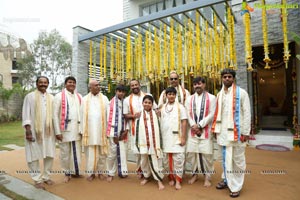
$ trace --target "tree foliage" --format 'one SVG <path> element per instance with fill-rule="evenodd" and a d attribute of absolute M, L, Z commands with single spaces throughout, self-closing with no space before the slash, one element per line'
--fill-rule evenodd
<path fill-rule="evenodd" d="M 49 88 L 53 91 L 62 88 L 63 84 L 64 77 L 70 74 L 71 68 L 72 47 L 60 34 L 56 29 L 49 32 L 41 31 L 38 37 L 31 45 L 32 55 L 18 61 L 20 72 L 20 77 L 22 78 L 24 86 L 34 87 L 36 78 L 38 76 L 43 75 L 48 77 L 50 81 Z"/>

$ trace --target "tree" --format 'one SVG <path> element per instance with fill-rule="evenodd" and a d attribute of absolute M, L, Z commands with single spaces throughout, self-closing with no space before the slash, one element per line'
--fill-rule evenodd
<path fill-rule="evenodd" d="M 37 69 L 35 65 L 35 60 L 33 55 L 29 55 L 25 57 L 17 60 L 18 77 L 19 77 L 21 81 L 23 86 L 28 89 L 35 87 L 35 82 L 37 75 Z"/>
<path fill-rule="evenodd" d="M 70 74 L 71 68 L 72 47 L 59 33 L 58 31 L 54 29 L 49 33 L 44 31 L 40 32 L 37 40 L 35 40 L 31 47 L 33 51 L 33 56 L 35 60 L 35 66 L 37 70 L 37 75 L 45 75 L 49 77 L 50 83 L 49 88 L 53 91 L 62 88 L 63 84 L 64 77 Z"/>
<path fill-rule="evenodd" d="M 291 32 L 291 34 L 293 38 L 298 45 L 300 45 L 300 35 L 296 34 L 295 32 Z M 300 54 L 299 54 L 297 55 L 296 56 L 300 61 Z"/>

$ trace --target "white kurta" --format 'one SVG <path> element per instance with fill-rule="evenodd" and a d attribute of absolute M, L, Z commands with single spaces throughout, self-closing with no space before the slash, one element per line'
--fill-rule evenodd
<path fill-rule="evenodd" d="M 209 99 L 208 115 L 206 116 L 205 117 L 206 110 L 206 106 L 204 106 L 204 111 L 202 120 L 199 121 L 201 106 L 202 99 L 204 94 L 199 95 L 195 93 L 187 99 L 185 106 L 187 110 L 188 120 L 189 125 L 191 125 L 187 127 L 192 127 L 193 125 L 198 124 L 203 128 L 202 130 L 202 134 L 199 138 L 197 135 L 192 135 L 192 133 L 190 129 L 188 130 L 187 139 L 186 152 L 189 153 L 197 153 L 212 154 L 213 152 L 213 146 L 212 135 L 210 131 L 211 129 L 211 124 L 213 119 L 215 107 L 215 99 L 216 99 L 214 95 L 208 93 Z M 198 121 L 196 122 L 194 118 L 194 115 L 193 106 L 194 104 L 196 109 L 195 109 Z M 205 127 L 208 127 L 208 138 L 205 138 Z M 194 102 L 191 101 L 193 100 Z"/>
<path fill-rule="evenodd" d="M 132 94 L 132 106 L 130 103 L 130 95 L 124 99 L 123 115 L 124 114 L 133 114 L 141 112 L 143 108 L 142 102 L 145 95 L 152 95 L 141 92 L 141 94 L 139 95 Z M 131 119 L 127 125 L 127 127 L 129 130 L 129 138 L 130 136 L 129 142 L 129 146 L 128 146 L 130 150 L 134 150 L 135 137 L 135 133 L 132 133 L 133 129 L 132 128 L 132 124 L 135 123 L 136 123 L 137 118 L 136 120 L 135 118 L 134 123 Z M 157 105 L 154 101 L 153 105 L 153 109 L 157 109 Z M 132 107 L 133 111 L 133 113 L 131 113 L 130 107 Z"/>
<path fill-rule="evenodd" d="M 174 88 L 177 90 L 176 97 L 175 101 L 178 102 L 178 98 L 179 94 L 181 98 L 180 100 L 180 103 L 185 104 L 184 99 L 185 101 L 190 95 L 189 91 L 179 86 Z M 166 99 L 165 89 L 160 95 L 159 101 L 158 102 L 158 106 L 162 106 L 164 104 L 168 102 L 167 97 Z M 184 98 L 184 93 L 182 89 L 184 89 L 185 93 L 185 99 Z"/>
<path fill-rule="evenodd" d="M 22 112 L 22 126 L 29 125 L 31 126 L 31 129 L 33 136 L 36 140 L 35 142 L 28 142 L 25 138 L 25 146 L 26 158 L 27 162 L 30 162 L 38 160 L 43 158 L 50 157 L 54 158 L 55 156 L 55 136 L 54 132 L 50 133 L 50 136 L 45 135 L 46 113 L 46 107 L 47 109 L 46 100 L 46 95 L 41 93 L 38 94 L 41 95 L 41 102 L 38 102 L 41 104 L 42 112 L 42 118 L 41 122 L 44 124 L 42 125 L 44 128 L 42 134 L 42 143 L 38 143 L 34 125 L 35 115 L 35 92 L 31 92 L 25 96 Z M 53 101 L 53 97 L 51 94 L 51 102 Z"/>
<path fill-rule="evenodd" d="M 62 142 L 68 142 L 81 140 L 80 131 L 80 102 L 76 93 L 73 94 L 68 91 L 64 88 L 69 107 L 68 111 L 69 111 L 68 115 L 69 119 L 67 130 L 61 131 L 60 126 L 61 114 L 61 110 L 62 94 L 60 91 L 59 93 L 55 95 L 53 110 L 53 121 L 55 130 L 55 134 L 58 135 L 62 134 L 63 138 Z"/>
<path fill-rule="evenodd" d="M 229 188 L 231 192 L 237 192 L 241 190 L 243 185 L 244 179 L 244 175 L 246 167 L 245 154 L 245 150 L 246 142 L 242 143 L 239 141 L 233 141 L 232 139 L 233 131 L 228 131 L 228 124 L 232 126 L 233 120 L 228 118 L 233 116 L 232 111 L 232 97 L 233 87 L 229 87 L 227 95 L 223 88 L 217 97 L 219 102 L 218 105 L 221 108 L 217 111 L 221 112 L 220 125 L 220 133 L 216 127 L 217 137 L 217 143 L 221 146 L 223 158 L 223 171 L 222 178 L 226 181 Z M 240 88 L 240 108 L 235 109 L 239 109 L 240 117 L 240 133 L 244 135 L 249 135 L 251 126 L 251 114 L 249 97 L 246 91 Z"/>
<path fill-rule="evenodd" d="M 69 121 L 67 125 L 68 125 L 66 130 L 61 130 L 60 127 L 61 114 L 62 110 L 61 106 L 62 102 L 62 91 L 55 95 L 53 107 L 53 120 L 55 132 L 56 136 L 62 134 L 63 140 L 59 142 L 60 152 L 60 162 L 61 166 L 66 173 L 66 175 L 73 174 L 79 174 L 81 166 L 81 145 L 80 122 L 81 118 L 80 107 L 81 96 L 79 94 L 77 95 L 74 91 L 74 95 L 65 89 L 64 88 L 66 97 L 66 106 L 69 105 L 68 112 L 68 117 Z M 80 100 L 78 96 L 78 95 L 80 96 Z"/>
<path fill-rule="evenodd" d="M 88 95 L 86 95 L 83 99 L 81 108 L 82 118 L 81 120 L 82 124 L 82 129 L 81 131 L 83 134 L 87 124 L 85 119 L 87 111 L 88 111 L 88 136 L 87 145 L 102 145 L 103 143 L 102 139 L 107 137 L 106 136 L 102 136 L 106 134 L 106 128 L 103 129 L 102 125 L 102 121 L 103 119 L 106 125 L 107 115 L 107 109 L 109 106 L 109 102 L 108 98 L 104 95 L 97 94 L 97 95 L 90 94 L 89 108 L 87 105 Z M 102 108 L 100 104 L 100 99 L 102 95 L 103 109 L 105 110 L 102 110 Z"/>
<path fill-rule="evenodd" d="M 110 176 L 114 176 L 117 170 L 119 169 L 118 174 L 124 176 L 128 175 L 127 160 L 127 150 L 126 143 L 127 145 L 127 140 L 125 140 L 119 141 L 119 145 L 115 144 L 113 140 L 115 128 L 116 110 L 116 99 L 114 96 L 114 103 L 112 99 L 109 104 L 110 104 L 107 108 L 107 121 L 109 122 L 110 109 L 111 105 L 113 106 L 110 131 L 109 131 L 108 135 L 109 139 L 109 150 L 107 158 L 107 162 L 106 164 L 109 177 Z M 117 98 L 118 107 L 118 123 L 117 138 L 118 136 L 119 138 L 122 127 L 122 102 L 121 100 Z M 120 158 L 119 156 L 120 163 L 118 163 L 118 151 Z M 109 130 L 109 123 L 108 125 L 107 130 Z M 125 123 L 123 129 L 125 129 Z"/>
<path fill-rule="evenodd" d="M 91 93 L 83 97 L 81 106 L 82 120 L 81 118 L 82 126 L 81 131 L 83 135 L 83 146 L 85 146 L 86 166 L 86 174 L 94 174 L 96 173 L 101 174 L 104 172 L 105 168 L 106 155 L 100 150 L 100 146 L 105 146 L 107 142 L 102 140 L 106 140 L 106 113 L 109 102 L 108 98 L 104 95 L 99 93 L 96 96 Z M 87 133 L 85 131 L 87 126 Z"/>
<path fill-rule="evenodd" d="M 176 102 L 171 106 L 173 106 L 172 111 L 168 112 L 168 109 L 166 109 L 166 104 L 162 107 L 161 112 L 161 132 L 163 140 L 163 151 L 166 153 L 184 153 L 185 151 L 185 146 L 180 146 L 181 140 L 181 133 L 180 135 L 181 130 L 180 130 L 178 130 L 179 124 L 177 123 L 181 123 L 181 120 L 187 119 L 187 115 L 185 107 L 181 104 L 177 102 Z M 178 106 L 179 108 L 179 113 L 178 110 Z M 180 124 L 180 129 L 181 129 L 181 125 Z M 178 114 L 180 115 L 178 118 Z"/>

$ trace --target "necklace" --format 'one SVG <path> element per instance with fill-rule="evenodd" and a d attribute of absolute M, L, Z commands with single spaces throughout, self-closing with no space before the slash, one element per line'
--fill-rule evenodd
<path fill-rule="evenodd" d="M 174 104 L 171 106 L 172 107 L 168 109 L 168 107 L 169 103 L 167 103 L 165 107 L 165 112 L 168 113 L 169 113 L 173 110 Z"/>

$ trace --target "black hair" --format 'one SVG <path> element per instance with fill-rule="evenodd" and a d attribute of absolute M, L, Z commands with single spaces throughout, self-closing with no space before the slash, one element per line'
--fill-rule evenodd
<path fill-rule="evenodd" d="M 38 84 L 39 79 L 44 78 L 47 80 L 47 81 L 49 85 L 49 81 L 48 77 L 44 76 L 38 76 L 36 80 L 36 84 Z"/>
<path fill-rule="evenodd" d="M 151 101 L 153 105 L 154 99 L 151 95 L 145 95 L 143 98 L 143 102 L 147 99 Z"/>
<path fill-rule="evenodd" d="M 206 82 L 204 78 L 197 76 L 199 77 L 194 78 L 193 80 L 193 84 L 201 82 L 201 83 L 205 84 Z"/>
<path fill-rule="evenodd" d="M 69 76 L 65 78 L 65 80 L 64 85 L 65 83 L 65 86 L 68 81 L 69 80 L 73 80 L 76 84 L 76 80 L 75 77 L 71 76 Z"/>
<path fill-rule="evenodd" d="M 120 84 L 121 85 L 117 85 L 115 89 L 117 91 L 122 91 L 126 92 L 127 89 L 126 88 L 124 85 Z"/>
<path fill-rule="evenodd" d="M 176 96 L 177 90 L 173 87 L 168 87 L 168 89 L 167 87 L 165 91 L 166 95 L 169 93 L 174 93 Z"/>
<path fill-rule="evenodd" d="M 140 84 L 139 80 L 135 79 L 131 79 L 130 81 L 130 85 L 132 81 L 137 81 L 139 85 L 140 85 Z"/>
<path fill-rule="evenodd" d="M 230 68 L 226 68 L 222 70 L 221 73 L 221 77 L 224 77 L 222 76 L 226 74 L 230 74 L 234 77 L 232 78 L 235 78 L 236 72 L 236 71 Z"/>

